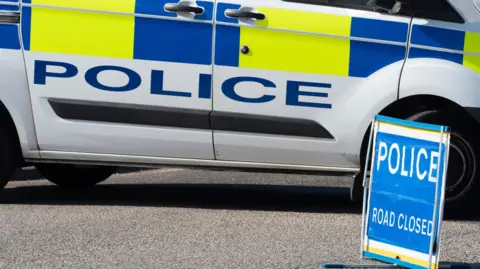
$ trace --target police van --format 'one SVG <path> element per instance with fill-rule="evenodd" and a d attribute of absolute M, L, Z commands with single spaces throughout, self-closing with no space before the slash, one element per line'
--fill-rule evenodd
<path fill-rule="evenodd" d="M 447 125 L 453 128 L 446 197 L 447 206 L 461 207 L 479 195 L 480 61 L 480 0 L 175 0 L 0 0 L 0 186 L 5 186 L 15 168 L 33 164 L 49 180 L 66 188 L 84 188 L 105 180 L 120 166 L 146 166 L 167 165 L 279 172 L 352 175 L 352 200 L 359 199 L 371 118 L 377 114 L 417 121 Z"/>

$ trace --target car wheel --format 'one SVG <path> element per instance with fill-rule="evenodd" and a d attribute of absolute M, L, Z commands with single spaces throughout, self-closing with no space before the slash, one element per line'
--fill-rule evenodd
<path fill-rule="evenodd" d="M 463 215 L 473 213 L 474 209 L 471 206 L 471 202 L 478 202 L 479 186 L 478 178 L 479 176 L 479 164 L 480 145 L 475 135 L 475 131 L 467 121 L 458 119 L 455 114 L 448 111 L 440 110 L 428 110 L 412 115 L 408 120 L 447 126 L 451 128 L 450 146 L 445 191 L 445 215 Z"/>

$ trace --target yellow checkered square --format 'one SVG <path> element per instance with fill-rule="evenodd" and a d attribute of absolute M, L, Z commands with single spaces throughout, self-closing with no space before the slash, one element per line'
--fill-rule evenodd
<path fill-rule="evenodd" d="M 41 7 L 32 7 L 31 51 L 98 56 L 120 58 L 133 58 L 134 34 L 135 21 L 133 16 L 117 14 L 112 14 L 90 11 L 86 11 L 45 8 Z M 90 0 L 77 0 L 73 1 L 57 0 L 34 0 L 34 4 L 50 5 L 97 10 L 119 11 L 133 13 L 135 8 L 135 0 L 102 1 Z"/>

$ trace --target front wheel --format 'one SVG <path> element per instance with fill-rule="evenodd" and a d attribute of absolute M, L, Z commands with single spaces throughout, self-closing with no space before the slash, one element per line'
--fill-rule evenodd
<path fill-rule="evenodd" d="M 479 176 L 480 162 L 480 143 L 475 136 L 475 129 L 471 128 L 474 125 L 464 119 L 459 119 L 456 114 L 449 111 L 441 110 L 429 110 L 414 114 L 406 119 L 413 121 L 447 126 L 451 128 L 450 144 L 445 191 L 445 216 L 468 216 L 476 213 L 475 206 L 479 203 L 480 187 Z M 355 176 L 350 192 L 351 200 L 355 202 L 361 202 L 363 197 L 363 189 L 362 185 L 364 169 Z"/>
<path fill-rule="evenodd" d="M 67 189 L 82 189 L 90 187 L 107 179 L 116 171 L 116 167 L 100 166 L 80 166 L 69 164 L 62 164 L 42 163 L 36 165 L 37 170 L 39 171 L 41 175 L 51 182 Z"/>
<path fill-rule="evenodd" d="M 449 215 L 454 214 L 459 214 L 472 213 L 471 202 L 478 202 L 479 187 L 480 183 L 478 181 L 479 176 L 480 144 L 475 136 L 475 131 L 466 119 L 457 117 L 455 113 L 441 110 L 428 110 L 416 114 L 408 118 L 408 120 L 447 126 L 451 128 L 450 145 L 448 163 L 448 169 L 446 177 L 445 196 L 445 213 Z"/>

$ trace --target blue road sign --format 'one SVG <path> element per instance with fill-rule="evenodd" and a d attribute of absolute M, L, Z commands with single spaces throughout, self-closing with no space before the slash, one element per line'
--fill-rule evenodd
<path fill-rule="evenodd" d="M 373 122 L 373 149 L 371 161 L 370 179 L 366 187 L 367 197 L 364 206 L 364 220 L 362 227 L 362 256 L 414 269 L 437 268 L 440 242 L 440 233 L 443 216 L 444 188 L 450 136 L 449 127 L 426 124 L 380 116 L 376 116 Z"/>

